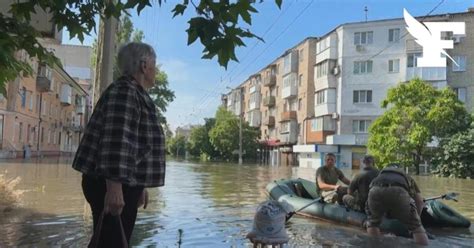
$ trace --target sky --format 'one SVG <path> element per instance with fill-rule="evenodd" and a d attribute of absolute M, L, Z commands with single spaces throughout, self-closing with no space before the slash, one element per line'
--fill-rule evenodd
<path fill-rule="evenodd" d="M 167 73 L 171 89 L 175 92 L 176 98 L 169 106 L 165 115 L 172 129 L 189 124 L 203 124 L 203 118 L 213 117 L 220 103 L 221 94 L 229 92 L 229 88 L 235 88 L 247 78 L 267 65 L 287 50 L 309 36 L 315 37 L 322 36 L 342 23 L 365 21 L 365 6 L 367 6 L 367 20 L 376 20 L 403 17 L 403 7 L 413 16 L 422 16 L 427 14 L 437 6 L 432 14 L 464 12 L 470 7 L 474 7 L 474 0 L 321 0 L 284 0 L 281 10 L 277 7 L 273 0 L 267 0 L 255 6 L 259 12 L 252 16 L 252 26 L 243 25 L 259 36 L 264 38 L 265 43 L 254 39 L 243 40 L 248 46 L 239 48 L 235 51 L 240 62 L 231 62 L 226 70 L 218 64 L 216 56 L 213 60 L 201 59 L 203 47 L 198 41 L 187 47 L 187 35 L 185 31 L 188 27 L 187 21 L 194 16 L 195 12 L 190 9 L 186 11 L 184 16 L 172 17 L 172 8 L 182 0 L 168 0 L 161 7 L 156 4 L 152 7 L 144 9 L 139 16 L 132 12 L 132 21 L 136 29 L 143 30 L 145 37 L 144 42 L 151 44 L 154 48 L 158 57 L 157 62 L 163 71 Z M 77 39 L 69 40 L 67 29 L 63 34 L 63 43 L 70 44 L 81 44 Z M 86 37 L 83 45 L 91 45 L 95 36 Z"/>

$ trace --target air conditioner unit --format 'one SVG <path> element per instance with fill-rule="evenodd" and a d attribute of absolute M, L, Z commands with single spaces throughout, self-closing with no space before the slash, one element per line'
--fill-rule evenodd
<path fill-rule="evenodd" d="M 332 74 L 336 76 L 340 73 L 340 69 L 339 66 L 335 66 L 332 70 Z"/>
<path fill-rule="evenodd" d="M 454 44 L 457 44 L 461 42 L 461 38 L 463 37 L 460 36 L 452 36 L 451 39 L 452 39 Z"/>
<path fill-rule="evenodd" d="M 356 51 L 360 52 L 364 52 L 365 50 L 365 46 L 361 45 L 356 45 Z"/>
<path fill-rule="evenodd" d="M 333 114 L 332 112 L 332 119 L 338 119 L 339 117 L 338 113 L 334 112 Z"/>

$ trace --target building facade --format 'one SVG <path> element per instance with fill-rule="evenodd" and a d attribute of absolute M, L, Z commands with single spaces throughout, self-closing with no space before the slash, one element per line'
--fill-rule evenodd
<path fill-rule="evenodd" d="M 336 154 L 338 168 L 360 168 L 361 160 L 367 152 L 368 128 L 375 119 L 384 113 L 381 103 L 390 88 L 417 77 L 422 79 L 437 88 L 451 87 L 469 111 L 473 113 L 474 75 L 474 33 L 474 11 L 471 7 L 467 12 L 436 15 L 427 17 L 422 21 L 439 22 L 466 22 L 466 35 L 459 36 L 448 32 L 442 33 L 442 39 L 453 40 L 454 48 L 446 51 L 457 61 L 458 66 L 448 60 L 447 67 L 419 67 L 416 59 L 422 55 L 422 48 L 406 30 L 406 25 L 403 18 L 343 24 L 319 38 L 308 38 L 286 52 L 263 69 L 256 73 L 228 94 L 223 97 L 223 104 L 237 115 L 242 111 L 245 119 L 253 126 L 260 127 L 262 140 L 262 162 L 270 164 L 298 164 L 302 167 L 317 168 L 323 164 L 324 155 L 329 152 Z"/>

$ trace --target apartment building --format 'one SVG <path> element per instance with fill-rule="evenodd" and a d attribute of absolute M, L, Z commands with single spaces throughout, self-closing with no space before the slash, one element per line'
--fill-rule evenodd
<path fill-rule="evenodd" d="M 303 140 L 303 126 L 308 118 L 314 114 L 314 76 L 314 58 L 316 38 L 310 37 L 288 50 L 278 58 L 258 72 L 252 75 L 241 84 L 222 98 L 222 103 L 230 111 L 237 115 L 241 113 L 245 121 L 254 127 L 260 127 L 261 133 L 261 162 L 274 165 L 296 165 L 296 158 L 293 152 L 293 145 Z"/>
<path fill-rule="evenodd" d="M 75 151 L 79 142 L 84 124 L 85 100 L 88 95 L 78 82 L 61 67 L 57 65 L 50 67 L 34 58 L 29 57 L 25 51 L 18 51 L 16 55 L 18 59 L 28 63 L 33 70 L 32 75 L 28 76 L 19 75 L 15 80 L 7 83 L 7 96 L 0 95 L 0 157 L 7 157 L 11 158 L 27 156 L 48 155 L 58 155 L 62 153 L 69 153 Z M 49 21 L 51 17 L 39 9 L 36 14 L 32 14 L 32 24 L 44 37 L 38 40 L 45 47 L 60 46 L 62 37 L 62 33 Z M 0 4 L 1 10 L 8 10 L 9 3 L 5 2 Z"/>
<path fill-rule="evenodd" d="M 367 153 L 366 146 L 368 139 L 368 128 L 373 121 L 383 113 L 380 103 L 386 96 L 388 89 L 400 83 L 418 77 L 438 88 L 449 86 L 455 90 L 460 100 L 466 103 L 466 107 L 472 112 L 473 62 L 473 49 L 474 41 L 472 36 L 474 11 L 430 16 L 423 21 L 440 22 L 462 21 L 466 23 L 466 36 L 454 36 L 448 33 L 442 34 L 444 39 L 453 39 L 455 48 L 448 51 L 459 64 L 449 63 L 447 67 L 418 67 L 416 59 L 422 55 L 422 49 L 406 31 L 404 19 L 395 19 L 343 24 L 321 37 L 316 46 L 316 58 L 314 86 L 315 92 L 314 118 L 310 119 L 305 142 L 295 145 L 293 150 L 300 154 L 300 166 L 316 168 L 322 165 L 325 152 L 334 152 L 337 156 L 337 167 L 359 169 L 361 158 Z"/>

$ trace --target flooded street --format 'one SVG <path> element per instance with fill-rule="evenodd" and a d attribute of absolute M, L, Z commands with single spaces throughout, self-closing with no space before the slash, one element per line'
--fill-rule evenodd
<path fill-rule="evenodd" d="M 252 247 L 244 237 L 250 230 L 257 205 L 267 199 L 265 188 L 266 184 L 274 179 L 298 177 L 314 180 L 314 170 L 286 167 L 273 167 L 249 165 L 242 166 L 226 164 L 202 164 L 168 161 L 165 187 L 150 190 L 151 202 L 146 210 L 140 209 L 131 246 L 153 247 Z M 34 160 L 29 162 L 5 161 L 0 162 L 0 172 L 7 170 L 9 178 L 18 176 L 23 179 L 17 188 L 24 191 L 22 208 L 0 216 L 0 247 L 49 247 L 53 246 L 86 247 L 89 238 L 92 222 L 90 211 L 82 194 L 80 174 L 71 169 L 69 160 L 49 159 L 37 164 Z M 404 238 L 387 236 L 377 239 L 367 237 L 364 230 L 295 216 L 286 227 L 290 236 L 289 247 L 344 247 L 348 246 L 361 247 L 389 247 L 412 246 L 412 241 Z M 452 191 L 460 193 L 459 202 L 444 201 L 474 222 L 474 180 L 465 180 L 430 177 L 415 177 L 425 197 L 440 195 Z M 436 236 L 436 240 L 431 240 L 430 247 L 472 247 L 474 236 L 474 227 L 468 229 L 428 230 Z M 349 177 L 350 171 L 345 171 Z"/>

